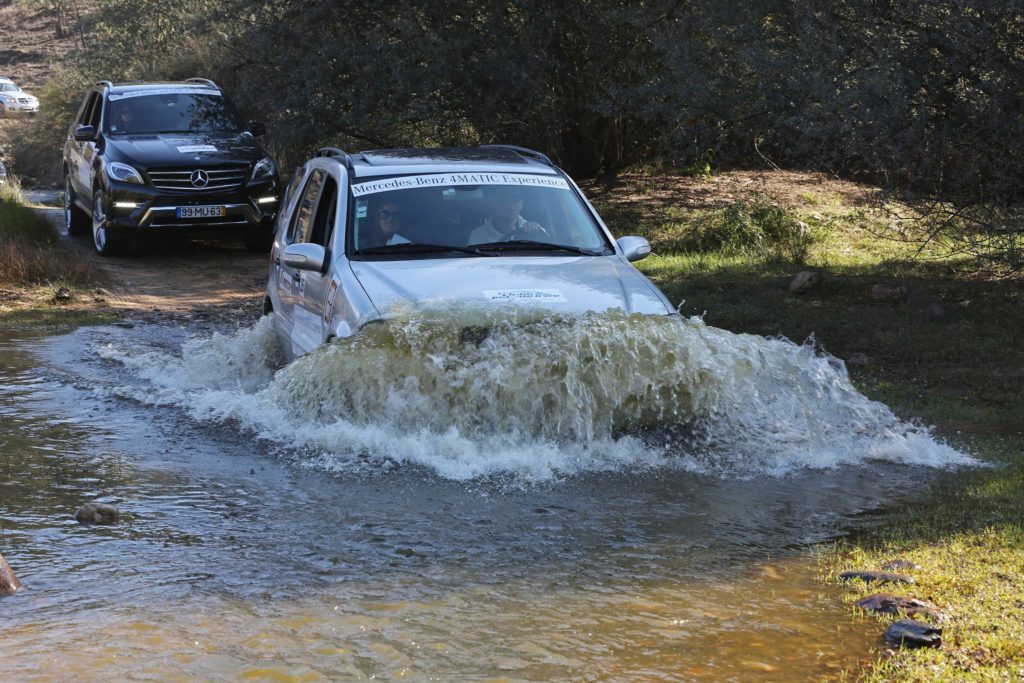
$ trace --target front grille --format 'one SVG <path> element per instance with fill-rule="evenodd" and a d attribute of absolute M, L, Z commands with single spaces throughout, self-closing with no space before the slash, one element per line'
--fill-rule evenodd
<path fill-rule="evenodd" d="M 249 164 L 228 164 L 214 166 L 161 168 L 151 169 L 148 174 L 153 185 L 158 189 L 195 192 L 234 190 L 240 189 L 249 171 Z M 208 183 L 204 186 L 198 187 L 192 182 L 193 176 L 197 171 L 205 172 L 208 177 Z"/>

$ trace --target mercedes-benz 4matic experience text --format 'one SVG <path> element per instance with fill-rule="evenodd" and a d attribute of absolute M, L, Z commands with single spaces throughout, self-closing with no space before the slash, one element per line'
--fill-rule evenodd
<path fill-rule="evenodd" d="M 73 234 L 91 231 L 96 250 L 105 256 L 123 253 L 135 235 L 170 232 L 227 231 L 241 232 L 247 247 L 257 251 L 269 248 L 278 201 L 279 184 L 276 164 L 254 139 L 265 132 L 263 124 L 255 122 L 243 123 L 234 105 L 213 81 L 199 78 L 169 83 L 98 83 L 87 94 L 69 131 L 64 148 L 65 214 L 68 231 Z"/>
<path fill-rule="evenodd" d="M 332 338 L 350 335 L 368 323 L 387 319 L 397 306 L 431 306 L 458 303 L 489 308 L 519 304 L 572 313 L 620 309 L 628 313 L 671 314 L 675 312 L 666 297 L 630 263 L 650 254 L 648 240 L 637 236 L 615 239 L 573 181 L 541 153 L 513 146 L 489 146 L 467 149 L 420 149 L 369 151 L 353 155 L 328 147 L 298 170 L 286 190 L 273 245 L 265 306 L 289 355 L 303 354 Z"/>

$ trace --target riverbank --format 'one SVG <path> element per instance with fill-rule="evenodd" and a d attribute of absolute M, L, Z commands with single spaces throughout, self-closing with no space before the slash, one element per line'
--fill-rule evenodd
<path fill-rule="evenodd" d="M 612 230 L 638 232 L 653 241 L 656 255 L 639 265 L 688 315 L 703 314 L 708 324 L 740 332 L 784 336 L 799 342 L 811 338 L 818 347 L 845 360 L 853 381 L 864 394 L 892 406 L 902 418 L 933 425 L 940 437 L 996 466 L 960 472 L 916 493 L 916 503 L 883 512 L 884 523 L 820 550 L 822 581 L 836 585 L 843 570 L 878 569 L 897 556 L 920 566 L 910 573 L 917 583 L 901 589 L 854 582 L 845 586 L 849 604 L 872 593 L 889 592 L 930 601 L 949 615 L 940 649 L 890 651 L 880 635 L 896 617 L 880 617 L 875 658 L 867 670 L 848 674 L 847 679 L 922 681 L 1009 680 L 1024 677 L 1024 536 L 1024 399 L 1018 388 L 1024 383 L 1024 299 L 1019 282 L 992 277 L 970 260 L 942 258 L 926 249 L 914 260 L 915 244 L 881 239 L 883 220 L 870 189 L 807 174 L 752 174 L 695 180 L 670 176 L 627 175 L 615 190 L 590 189 Z M 743 236 L 755 214 L 780 222 L 807 225 L 802 265 Z M 821 285 L 805 294 L 793 295 L 788 287 L 798 270 L 822 273 Z M 687 249 L 697 232 L 719 238 L 722 248 L 702 251 Z"/>
<path fill-rule="evenodd" d="M 901 417 L 935 425 L 938 435 L 998 467 L 964 471 L 914 493 L 915 504 L 883 512 L 884 526 L 871 527 L 839 543 L 819 548 L 822 581 L 842 587 L 850 603 L 876 589 L 839 583 L 837 574 L 848 569 L 877 569 L 896 556 L 921 565 L 910 573 L 917 582 L 900 593 L 929 601 L 949 614 L 941 650 L 889 652 L 880 636 L 890 618 L 879 620 L 877 645 L 869 669 L 848 675 L 873 680 L 919 680 L 1012 679 L 1023 674 L 1024 554 L 1019 520 L 1024 519 L 1024 402 L 1018 389 L 1024 379 L 1024 310 L 1020 283 L 988 276 L 970 261 L 949 259 L 927 252 L 911 261 L 916 245 L 879 238 L 882 221 L 871 188 L 808 173 L 729 172 L 701 178 L 638 172 L 624 175 L 614 188 L 591 185 L 585 188 L 615 234 L 643 234 L 651 240 L 657 254 L 638 264 L 687 315 L 703 314 L 708 325 L 763 335 L 782 335 L 799 342 L 812 336 L 815 346 L 844 360 L 860 391 L 893 407 Z M 126 259 L 98 259 L 84 242 L 54 234 L 54 239 L 32 247 L 57 256 L 56 261 L 90 264 L 95 279 L 70 282 L 71 300 L 60 303 L 58 281 L 0 284 L 0 290 L 17 294 L 10 302 L 0 297 L 0 326 L 83 324 L 120 316 L 239 321 L 256 319 L 266 270 L 265 256 L 246 254 L 236 245 L 197 242 L 142 248 Z M 801 271 L 821 273 L 821 284 L 799 295 L 789 291 L 794 276 Z M 60 210 L 39 208 L 52 223 L 60 221 Z"/>
<path fill-rule="evenodd" d="M 0 272 L 0 329 L 33 326 L 65 328 L 126 318 L 134 320 L 219 320 L 237 325 L 254 322 L 262 311 L 262 294 L 266 276 L 266 255 L 246 252 L 240 243 L 231 240 L 189 239 L 156 240 L 139 245 L 129 256 L 117 259 L 102 258 L 95 254 L 88 237 L 72 238 L 63 231 L 63 212 L 52 193 L 22 193 L 16 184 L 0 189 L 5 199 L 0 227 L 0 248 L 7 254 Z"/>

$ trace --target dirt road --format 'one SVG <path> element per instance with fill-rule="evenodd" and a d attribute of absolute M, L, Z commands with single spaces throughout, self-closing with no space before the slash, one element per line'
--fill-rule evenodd
<path fill-rule="evenodd" d="M 101 277 L 104 303 L 119 313 L 133 317 L 151 314 L 167 314 L 172 316 L 205 317 L 216 315 L 250 318 L 260 314 L 267 273 L 268 255 L 246 251 L 238 239 L 190 239 L 177 234 L 139 242 L 126 257 L 114 258 L 100 257 L 93 249 L 90 236 L 70 237 L 64 232 L 63 209 L 41 207 L 37 209 L 57 225 L 61 244 L 71 258 L 86 260 Z"/>

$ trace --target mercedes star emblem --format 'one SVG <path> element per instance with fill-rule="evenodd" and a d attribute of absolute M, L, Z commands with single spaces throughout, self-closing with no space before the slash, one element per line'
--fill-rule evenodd
<path fill-rule="evenodd" d="M 203 188 L 207 186 L 209 182 L 209 176 L 207 172 L 200 169 L 191 173 L 190 180 L 192 185 L 197 188 Z"/>

